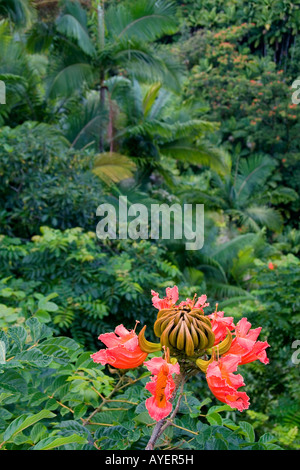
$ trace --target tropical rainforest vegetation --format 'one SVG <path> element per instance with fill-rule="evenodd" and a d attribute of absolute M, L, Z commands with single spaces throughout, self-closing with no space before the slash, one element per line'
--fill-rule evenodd
<path fill-rule="evenodd" d="M 243 366 L 242 372 L 252 404 L 243 413 L 219 402 L 208 389 L 203 373 L 193 377 L 188 383 L 175 420 L 157 442 L 157 449 L 260 449 L 299 449 L 300 431 L 299 347 L 300 343 L 300 229 L 299 224 L 300 138 L 300 104 L 295 104 L 293 83 L 300 77 L 300 4 L 290 0 L 31 0 L 0 0 L 0 81 L 5 84 L 6 100 L 0 107 L 0 448 L 8 450 L 46 449 L 89 450 L 106 449 L 135 450 L 145 448 L 155 425 L 144 404 L 149 392 L 144 388 L 150 374 L 140 367 L 125 373 L 93 362 L 90 356 L 103 346 L 97 337 L 123 323 L 127 329 L 147 325 L 149 340 L 156 341 L 151 329 L 157 313 L 152 304 L 151 291 L 159 292 L 162 298 L 167 287 L 177 286 L 183 299 L 206 293 L 212 314 L 216 305 L 236 322 L 245 316 L 254 328 L 262 327 L 261 341 L 268 341 L 268 365 L 256 361 Z M 187 251 L 183 240 L 174 239 L 97 239 L 97 207 L 104 202 L 118 208 L 119 196 L 126 196 L 129 204 L 205 204 L 204 248 Z"/>

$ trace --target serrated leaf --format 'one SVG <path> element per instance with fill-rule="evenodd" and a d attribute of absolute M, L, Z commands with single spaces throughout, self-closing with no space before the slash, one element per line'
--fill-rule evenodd
<path fill-rule="evenodd" d="M 23 351 L 22 350 L 25 344 L 27 337 L 27 333 L 24 327 L 20 326 L 13 326 L 8 329 L 8 333 L 14 341 L 19 351 Z"/>
<path fill-rule="evenodd" d="M 32 337 L 33 342 L 35 342 L 40 339 L 41 333 L 41 324 L 36 317 L 31 317 L 25 322 L 28 327 L 30 331 L 31 339 Z"/>
<path fill-rule="evenodd" d="M 48 366 L 52 361 L 52 357 L 44 354 L 37 348 L 33 348 L 33 349 L 25 351 L 19 353 L 15 356 L 14 361 L 19 361 L 28 363 L 34 365 L 34 366 L 43 368 Z"/>
<path fill-rule="evenodd" d="M 273 435 L 269 433 L 265 433 L 265 434 L 261 436 L 258 442 L 260 443 L 267 444 L 267 443 L 276 441 L 276 439 Z"/>

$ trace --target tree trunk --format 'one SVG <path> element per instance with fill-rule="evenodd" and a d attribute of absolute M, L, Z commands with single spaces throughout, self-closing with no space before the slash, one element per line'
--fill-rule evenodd
<path fill-rule="evenodd" d="M 104 75 L 102 72 L 100 75 L 100 119 L 99 140 L 99 151 L 100 153 L 104 152 L 104 129 L 102 117 L 103 117 L 105 106 L 105 91 L 106 87 L 104 85 Z"/>

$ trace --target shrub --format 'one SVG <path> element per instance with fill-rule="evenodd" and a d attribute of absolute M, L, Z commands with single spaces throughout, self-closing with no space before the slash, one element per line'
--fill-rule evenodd
<path fill-rule="evenodd" d="M 99 242 L 94 232 L 85 232 L 79 228 L 68 229 L 64 231 L 43 227 L 40 235 L 34 236 L 31 242 L 24 243 L 19 239 L 2 236 L 0 251 L 1 266 L 0 273 L 4 278 L 12 277 L 6 281 L 6 288 L 22 291 L 26 307 L 23 311 L 26 319 L 26 310 L 32 313 L 28 307 L 29 299 L 35 298 L 37 293 L 46 296 L 56 293 L 55 301 L 58 308 L 50 312 L 42 313 L 47 321 L 51 320 L 58 330 L 73 337 L 78 342 L 95 347 L 95 341 L 100 333 L 111 329 L 115 322 L 127 323 L 128 328 L 133 328 L 137 319 L 143 323 L 152 312 L 150 295 L 151 289 L 158 289 L 166 283 L 172 283 L 179 279 L 181 275 L 177 267 L 165 260 L 165 250 L 146 240 L 138 241 L 127 240 Z M 7 307 L 14 307 L 15 296 L 6 297 Z"/>
<path fill-rule="evenodd" d="M 3 202 L 0 214 L 1 232 L 12 235 L 19 236 L 24 239 L 38 233 L 40 226 L 48 224 L 56 228 L 64 229 L 79 226 L 94 230 L 96 209 L 103 199 L 103 190 L 99 179 L 91 172 L 92 164 L 92 156 L 70 150 L 70 145 L 60 132 L 50 125 L 27 122 L 13 129 L 6 127 L 0 129 L 0 197 Z"/>

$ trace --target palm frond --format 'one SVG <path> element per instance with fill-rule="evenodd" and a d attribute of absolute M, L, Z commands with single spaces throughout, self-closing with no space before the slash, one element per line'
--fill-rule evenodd
<path fill-rule="evenodd" d="M 117 183 L 125 179 L 133 177 L 133 172 L 135 169 L 135 165 L 132 160 L 125 156 L 120 154 L 111 152 L 107 152 L 98 155 L 95 160 L 94 165 L 93 173 L 100 177 L 104 182 L 109 183 Z"/>
<path fill-rule="evenodd" d="M 125 5 L 111 6 L 107 11 L 105 17 L 106 26 L 110 35 L 117 37 L 122 40 L 127 40 L 152 41 L 163 35 L 176 33 L 177 27 L 177 23 L 175 19 L 175 15 L 176 11 L 173 3 L 162 0 L 157 1 L 153 0 L 140 0 L 132 5 Z"/>
<path fill-rule="evenodd" d="M 184 77 L 184 67 L 179 61 L 175 60 L 173 56 L 164 54 L 158 48 L 152 47 L 142 42 L 134 41 L 129 42 L 120 40 L 114 47 L 110 54 L 118 64 L 126 66 L 127 71 L 131 77 L 142 82 L 152 84 L 159 81 L 164 87 L 177 93 L 181 89 L 181 85 Z"/>
<path fill-rule="evenodd" d="M 251 294 L 247 293 L 247 295 L 240 295 L 226 299 L 227 300 L 221 300 L 219 303 L 219 310 L 223 310 L 225 308 L 230 307 L 241 304 L 250 300 L 254 300 L 256 299 L 252 297 Z"/>
<path fill-rule="evenodd" d="M 240 235 L 220 245 L 215 249 L 211 252 L 211 256 L 220 263 L 223 267 L 227 265 L 232 262 L 232 260 L 236 257 L 238 252 L 243 248 L 248 245 L 254 245 L 260 235 L 255 233 L 249 233 Z"/>
<path fill-rule="evenodd" d="M 145 96 L 143 98 L 143 113 L 144 117 L 147 117 L 152 108 L 154 103 L 158 96 L 159 92 L 161 88 L 161 83 L 157 82 L 150 86 L 146 92 Z"/>
<path fill-rule="evenodd" d="M 238 297 L 247 297 L 248 299 L 252 299 L 251 295 L 247 293 L 247 291 L 242 288 L 238 286 L 222 283 L 216 282 L 212 282 L 214 283 L 207 283 L 209 290 L 209 291 L 213 297 L 221 299 L 230 299 Z"/>
<path fill-rule="evenodd" d="M 66 135 L 72 144 L 70 146 L 77 148 L 82 148 L 93 143 L 98 142 L 99 134 L 99 130 L 105 119 L 105 113 L 101 111 L 99 104 L 99 93 L 95 91 L 88 94 L 86 98 L 80 100 L 80 102 L 76 101 L 74 107 L 70 102 L 70 107 L 66 106 L 66 116 L 62 121 L 63 128 L 66 128 Z"/>
<path fill-rule="evenodd" d="M 221 149 L 212 147 L 210 143 L 202 142 L 194 145 L 189 141 L 180 140 L 169 143 L 167 143 L 161 146 L 161 154 L 196 165 L 202 165 L 207 166 L 219 173 L 227 175 L 230 170 L 230 160 L 226 152 Z"/>
<path fill-rule="evenodd" d="M 270 176 L 276 165 L 272 160 L 264 155 L 258 155 L 260 154 L 251 156 L 247 159 L 241 160 L 239 164 L 238 174 L 236 179 L 236 183 L 235 185 L 238 199 L 246 198 L 257 188 L 262 187 L 265 183 L 268 177 Z"/>
<path fill-rule="evenodd" d="M 159 91 L 158 95 L 151 108 L 148 115 L 148 119 L 158 119 L 161 117 L 164 110 L 166 108 L 173 97 L 172 93 L 168 90 L 164 88 L 163 88 Z"/>
<path fill-rule="evenodd" d="M 56 20 L 56 25 L 57 31 L 76 41 L 78 45 L 82 50 L 82 51 L 91 56 L 95 53 L 95 49 L 93 44 L 90 39 L 89 35 L 87 31 L 77 19 L 73 16 L 69 14 L 65 14 Z"/>
<path fill-rule="evenodd" d="M 258 206 L 252 205 L 246 209 L 245 209 L 242 215 L 242 222 L 246 225 L 258 231 L 262 227 L 264 226 L 270 229 L 270 230 L 279 231 L 282 227 L 283 220 L 279 212 L 275 209 L 271 207 L 263 206 Z"/>
<path fill-rule="evenodd" d="M 50 82 L 48 88 L 47 94 L 50 98 L 54 98 L 58 96 L 62 96 L 67 97 L 76 91 L 80 90 L 86 83 L 90 83 L 93 79 L 93 69 L 90 64 L 86 63 L 74 63 L 76 64 L 71 64 L 61 69 L 58 73 L 52 74 L 52 80 L 50 76 L 49 79 Z"/>

